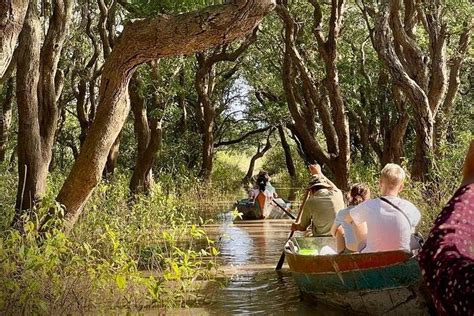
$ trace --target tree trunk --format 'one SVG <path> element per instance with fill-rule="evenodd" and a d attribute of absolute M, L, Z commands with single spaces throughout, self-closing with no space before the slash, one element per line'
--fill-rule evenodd
<path fill-rule="evenodd" d="M 0 0 L 0 78 L 2 78 L 11 61 L 17 42 L 19 36 L 22 29 L 25 17 L 27 12 L 29 1 L 27 0 Z"/>
<path fill-rule="evenodd" d="M 0 101 L 0 154 L 0 163 L 5 161 L 9 135 L 12 119 L 12 108 L 14 93 L 14 79 L 12 76 L 7 82 L 5 86 L 5 94 L 3 100 Z"/>
<path fill-rule="evenodd" d="M 107 156 L 106 164 L 104 168 L 103 173 L 104 178 L 108 178 L 114 174 L 116 167 L 117 169 L 119 153 L 121 137 L 121 132 L 120 132 L 113 144 Z"/>
<path fill-rule="evenodd" d="M 320 82 L 315 80 L 297 46 L 298 25 L 286 6 L 282 5 L 277 6 L 277 12 L 285 24 L 285 48 L 283 64 L 283 85 L 290 113 L 296 124 L 289 125 L 294 135 L 298 138 L 308 163 L 316 162 L 327 165 L 334 175 L 338 177 L 334 182 L 342 189 L 348 189 L 348 175 L 350 164 L 350 149 L 349 128 L 345 112 L 345 106 L 339 83 L 337 63 L 337 43 L 342 25 L 344 6 L 344 1 L 336 0 L 331 1 L 331 12 L 328 21 L 328 34 L 323 36 L 322 13 L 318 0 L 309 0 L 314 8 L 314 34 L 318 44 L 319 57 L 324 61 L 326 77 Z M 315 138 L 315 108 L 319 116 L 325 138 L 327 150 L 323 149 Z"/>
<path fill-rule="evenodd" d="M 214 151 L 214 133 L 215 121 L 217 114 L 217 105 L 212 101 L 212 97 L 216 80 L 214 72 L 214 65 L 223 61 L 236 61 L 256 39 L 256 28 L 251 35 L 245 39 L 238 48 L 230 52 L 224 47 L 207 55 L 206 53 L 199 53 L 195 55 L 198 63 L 198 68 L 195 77 L 195 88 L 198 95 L 198 100 L 196 104 L 196 115 L 201 134 L 202 142 L 202 162 L 199 177 L 206 182 L 210 179 L 212 171 Z M 231 75 L 226 78 L 226 74 L 222 75 L 224 81 L 231 78 L 234 70 L 230 70 Z"/>
<path fill-rule="evenodd" d="M 435 120 L 444 104 L 449 106 L 455 98 L 458 87 L 456 80 L 456 73 L 465 53 L 472 24 L 468 21 L 464 30 L 461 35 L 459 45 L 454 51 L 457 56 L 453 58 L 450 76 L 447 76 L 447 66 L 446 45 L 449 33 L 446 16 L 441 12 L 445 9 L 441 3 L 433 1 L 427 6 L 418 7 L 417 3 L 412 0 L 398 0 L 381 0 L 377 9 L 367 4 L 363 4 L 366 22 L 369 15 L 374 18 L 373 39 L 373 45 L 377 53 L 389 71 L 394 82 L 403 92 L 412 106 L 415 120 L 416 142 L 415 156 L 412 167 L 412 178 L 421 181 L 430 180 L 430 174 L 434 166 L 434 126 Z M 415 36 L 416 24 L 420 24 L 426 34 L 424 38 L 420 40 L 421 36 Z M 429 49 L 426 54 L 422 48 L 427 41 Z M 402 12 L 406 15 L 401 17 Z"/>
<path fill-rule="evenodd" d="M 177 100 L 178 105 L 181 110 L 182 114 L 181 113 L 180 127 L 181 125 L 180 133 L 185 134 L 188 129 L 188 117 L 186 105 L 185 92 L 185 73 L 184 69 L 181 69 L 179 75 L 179 79 L 180 91 L 178 95 L 178 102 Z"/>
<path fill-rule="evenodd" d="M 421 181 L 427 181 L 430 175 L 429 174 L 432 168 L 434 157 L 433 144 L 434 146 L 433 122 L 428 121 L 426 125 L 423 125 L 415 121 L 416 138 L 415 149 L 415 155 L 414 160 L 412 166 L 412 178 Z"/>
<path fill-rule="evenodd" d="M 270 137 L 272 133 L 272 130 L 268 135 L 266 144 L 264 148 L 261 148 L 261 144 L 259 142 L 256 154 L 252 156 L 249 164 L 248 170 L 246 174 L 242 180 L 242 184 L 247 185 L 250 181 L 254 172 L 254 169 L 256 161 L 264 156 L 267 151 L 271 149 L 272 146 L 270 142 Z"/>
<path fill-rule="evenodd" d="M 174 16 L 162 16 L 152 19 L 145 19 L 126 24 L 122 33 L 114 45 L 114 49 L 104 64 L 100 89 L 100 101 L 95 119 L 89 131 L 78 158 L 75 163 L 58 196 L 57 200 L 66 207 L 67 230 L 71 228 L 76 221 L 92 191 L 99 181 L 106 161 L 107 155 L 122 128 L 129 111 L 128 103 L 119 102 L 128 99 L 126 89 L 131 76 L 138 65 L 163 57 L 190 54 L 215 46 L 230 42 L 243 37 L 254 29 L 265 15 L 273 9 L 275 3 L 271 0 L 253 2 L 245 1 L 212 7 L 201 11 Z"/>
<path fill-rule="evenodd" d="M 142 83 L 138 76 L 135 73 L 130 83 L 129 87 L 131 106 L 132 111 L 134 115 L 134 128 L 137 139 L 137 159 L 130 183 L 129 187 L 133 194 L 150 193 L 153 185 L 153 179 L 152 168 L 154 164 L 156 153 L 161 147 L 162 133 L 161 122 L 156 118 L 148 120 L 147 111 L 144 97 L 140 95 L 139 88 Z"/>
<path fill-rule="evenodd" d="M 296 169 L 293 160 L 290 147 L 287 141 L 284 128 L 282 125 L 277 126 L 279 134 L 281 143 L 284 152 L 286 165 L 287 167 L 288 173 L 292 181 L 292 184 L 296 183 L 297 179 Z"/>
<path fill-rule="evenodd" d="M 49 27 L 42 48 L 40 43 L 42 36 L 36 3 L 32 3 L 29 8 L 19 42 L 19 55 L 17 63 L 17 99 L 19 119 L 18 124 L 18 163 L 19 175 L 15 217 L 13 225 L 18 226 L 18 221 L 24 210 L 33 208 L 36 203 L 40 201 L 46 189 L 46 180 L 51 159 L 58 119 L 58 112 L 57 103 L 61 94 L 63 79 L 62 72 L 57 69 L 63 45 L 72 13 L 72 3 L 68 1 L 54 1 L 53 6 L 53 13 L 49 20 Z"/>
<path fill-rule="evenodd" d="M 199 177 L 205 181 L 209 181 L 212 171 L 213 167 L 214 149 L 214 136 L 213 132 L 214 122 L 214 117 L 211 121 L 205 122 L 205 125 L 203 126 L 202 143 L 202 161 L 200 170 Z"/>
<path fill-rule="evenodd" d="M 150 140 L 144 152 L 138 156 L 136 165 L 131 179 L 130 186 L 131 192 L 136 194 L 141 193 L 150 194 L 154 181 L 152 171 L 156 158 L 157 152 L 160 150 L 162 141 L 162 126 L 161 121 L 156 118 L 150 119 Z"/>
<path fill-rule="evenodd" d="M 30 5 L 19 40 L 19 56 L 17 64 L 17 96 L 18 114 L 19 120 L 18 125 L 18 169 L 19 179 L 16 202 L 16 216 L 14 224 L 18 221 L 21 214 L 21 210 L 32 208 L 45 192 L 46 178 L 49 162 L 42 157 L 42 145 L 40 133 L 40 126 L 38 114 L 39 108 L 37 92 L 39 77 L 41 26 L 35 9 Z"/>

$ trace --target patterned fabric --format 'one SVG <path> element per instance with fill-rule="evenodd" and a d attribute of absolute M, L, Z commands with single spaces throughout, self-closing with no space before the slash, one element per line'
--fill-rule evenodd
<path fill-rule="evenodd" d="M 470 184 L 459 189 L 438 216 L 426 242 L 420 252 L 419 261 L 426 285 L 432 296 L 438 313 L 442 315 L 474 315 L 474 184 Z"/>

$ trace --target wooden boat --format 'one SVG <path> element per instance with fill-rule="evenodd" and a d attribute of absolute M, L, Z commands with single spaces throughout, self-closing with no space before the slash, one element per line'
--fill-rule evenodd
<path fill-rule="evenodd" d="M 288 216 L 277 206 L 272 203 L 268 203 L 264 200 L 259 200 L 258 197 L 255 201 L 247 199 L 243 199 L 236 202 L 235 206 L 241 215 L 240 219 L 245 220 L 272 219 L 277 219 L 288 218 Z M 291 203 L 280 198 L 274 200 L 275 202 L 284 207 L 288 209 L 291 207 Z"/>
<path fill-rule="evenodd" d="M 385 314 L 421 315 L 426 314 L 428 310 L 426 302 L 420 290 L 421 273 L 415 257 L 410 253 L 402 251 L 393 251 L 374 253 L 366 253 L 331 255 L 321 255 L 315 254 L 324 246 L 328 245 L 335 249 L 334 239 L 330 237 L 305 237 L 301 238 L 292 238 L 285 247 L 285 252 L 291 272 L 300 290 L 304 296 L 326 304 L 338 306 L 349 312 L 380 315 Z"/>

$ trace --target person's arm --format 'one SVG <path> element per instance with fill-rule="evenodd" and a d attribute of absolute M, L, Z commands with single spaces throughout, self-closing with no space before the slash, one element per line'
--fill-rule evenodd
<path fill-rule="evenodd" d="M 331 235 L 334 237 L 336 237 L 336 233 L 340 225 L 341 224 L 339 224 L 335 222 L 334 222 L 330 230 Z"/>
<path fill-rule="evenodd" d="M 338 189 L 336 185 L 330 180 L 322 173 L 321 166 L 318 164 L 313 164 L 308 167 L 310 172 L 312 176 L 318 176 L 320 177 L 334 189 Z"/>
<path fill-rule="evenodd" d="M 365 222 L 361 223 L 362 224 L 357 224 L 353 221 L 352 220 L 351 224 L 357 244 L 359 245 L 367 239 L 367 227 Z"/>
<path fill-rule="evenodd" d="M 305 201 L 302 202 L 304 203 L 300 218 L 296 221 L 297 222 L 292 223 L 291 230 L 294 231 L 306 231 L 311 222 L 311 216 L 310 209 L 311 207 L 309 202 L 309 198 Z"/>
<path fill-rule="evenodd" d="M 349 223 L 353 230 L 356 240 L 359 245 L 367 238 L 367 230 L 365 216 L 367 211 L 363 204 L 352 209 L 348 212 L 344 218 L 345 222 Z"/>

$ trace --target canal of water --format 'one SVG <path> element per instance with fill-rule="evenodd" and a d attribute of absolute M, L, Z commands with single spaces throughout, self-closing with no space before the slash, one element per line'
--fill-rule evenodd
<path fill-rule="evenodd" d="M 240 315 L 244 314 L 261 315 L 283 315 L 287 314 L 308 315 L 340 315 L 344 313 L 327 306 L 317 305 L 313 302 L 302 300 L 298 289 L 293 280 L 286 264 L 279 274 L 274 270 L 289 233 L 292 220 L 273 220 L 241 221 L 233 223 L 229 213 L 220 224 L 209 225 L 205 228 L 210 237 L 218 241 L 221 263 L 228 280 L 224 286 L 213 290 L 209 296 L 208 303 L 198 308 L 174 310 L 172 314 L 198 315 Z"/>

